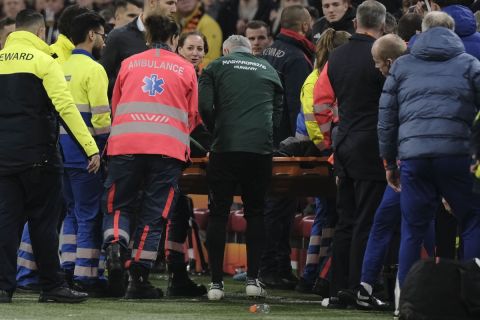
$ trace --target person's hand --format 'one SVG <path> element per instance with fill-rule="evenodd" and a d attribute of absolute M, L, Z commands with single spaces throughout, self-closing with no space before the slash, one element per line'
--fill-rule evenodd
<path fill-rule="evenodd" d="M 480 160 L 475 160 L 477 161 L 473 164 L 472 164 L 470 168 L 471 172 L 471 173 L 475 174 L 478 169 L 480 164 Z"/>
<path fill-rule="evenodd" d="M 401 187 L 399 170 L 397 169 L 387 169 L 386 172 L 386 179 L 388 183 L 389 186 L 396 192 L 401 192 Z"/>
<path fill-rule="evenodd" d="M 95 154 L 90 157 L 89 156 L 88 164 L 87 168 L 86 168 L 89 173 L 97 173 L 100 167 L 100 158 L 99 154 Z"/>

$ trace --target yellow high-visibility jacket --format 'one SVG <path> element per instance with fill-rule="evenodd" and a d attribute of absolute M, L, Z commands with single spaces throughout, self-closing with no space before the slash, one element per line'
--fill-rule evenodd
<path fill-rule="evenodd" d="M 17 31 L 10 34 L 4 48 L 0 53 L 0 172 L 12 173 L 13 169 L 22 170 L 32 166 L 54 164 L 58 163 L 59 115 L 65 129 L 70 132 L 88 157 L 99 152 L 95 142 L 84 122 L 78 110 L 68 89 L 67 84 L 60 66 L 50 55 L 50 49 L 48 45 L 34 34 L 26 31 Z"/>
<path fill-rule="evenodd" d="M 57 40 L 54 44 L 50 45 L 50 51 L 52 55 L 52 56 L 56 61 L 62 65 L 66 62 L 71 55 L 72 51 L 75 47 L 73 43 L 65 36 L 63 34 L 59 34 Z"/>
<path fill-rule="evenodd" d="M 95 61 L 89 52 L 79 49 L 74 49 L 71 56 L 62 66 L 69 89 L 80 112 L 84 121 L 95 139 L 99 149 L 103 151 L 110 132 L 111 123 L 110 110 L 107 92 L 108 90 L 108 78 L 105 70 L 102 65 Z M 60 141 L 64 158 L 64 164 L 66 167 L 85 168 L 87 164 L 87 160 L 76 143 L 68 134 L 62 126 L 60 129 Z"/>

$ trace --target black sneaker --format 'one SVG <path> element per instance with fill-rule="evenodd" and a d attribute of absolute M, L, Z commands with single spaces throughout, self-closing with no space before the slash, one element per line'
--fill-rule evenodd
<path fill-rule="evenodd" d="M 41 290 L 38 302 L 42 303 L 45 302 L 74 303 L 79 303 L 87 300 L 88 294 L 76 291 L 65 286 L 60 286 L 47 291 Z"/>
<path fill-rule="evenodd" d="M 276 275 L 270 274 L 268 275 L 260 275 L 259 280 L 264 284 L 267 289 L 291 290 L 295 288 L 295 284 L 293 286 Z"/>
<path fill-rule="evenodd" d="M 297 285 L 299 281 L 299 279 L 294 275 L 290 272 L 291 273 L 284 274 L 280 276 L 280 280 L 285 291 L 286 290 L 294 290 Z"/>
<path fill-rule="evenodd" d="M 356 304 L 357 308 L 364 310 L 368 310 L 383 311 L 391 310 L 391 306 L 387 303 L 382 301 L 371 294 L 369 294 L 365 288 L 364 288 L 361 284 L 356 293 Z"/>
<path fill-rule="evenodd" d="M 12 301 L 12 292 L 9 292 L 4 290 L 0 290 L 0 303 L 11 303 Z"/>
<path fill-rule="evenodd" d="M 108 288 L 106 283 L 101 281 L 97 281 L 93 283 L 87 283 L 76 281 L 73 282 L 72 288 L 77 291 L 87 293 L 90 297 L 95 298 L 99 298 L 108 297 L 109 293 Z"/>
<path fill-rule="evenodd" d="M 331 297 L 330 296 L 329 301 L 327 308 L 330 309 L 347 309 L 348 305 L 344 303 L 337 297 Z"/>
<path fill-rule="evenodd" d="M 344 289 L 339 291 L 338 291 L 337 295 L 341 303 L 346 305 L 349 306 L 356 306 L 356 290 L 350 289 Z"/>
<path fill-rule="evenodd" d="M 306 278 L 301 277 L 300 278 L 297 285 L 296 284 L 295 291 L 296 291 L 300 293 L 310 294 L 314 292 L 312 290 L 314 285 L 310 282 L 305 279 Z"/>
<path fill-rule="evenodd" d="M 312 293 L 318 295 L 323 298 L 328 298 L 330 290 L 329 281 L 323 278 L 319 278 L 321 277 L 317 278 L 314 285 L 312 289 Z"/>
<path fill-rule="evenodd" d="M 172 297 L 197 297 L 205 295 L 207 292 L 207 288 L 201 284 L 197 284 L 193 281 L 191 279 L 187 278 L 182 281 L 178 281 L 171 277 L 167 288 L 167 296 Z"/>
<path fill-rule="evenodd" d="M 126 274 L 124 268 L 124 262 L 122 258 L 122 247 L 117 243 L 113 243 L 108 246 L 105 251 L 106 257 L 106 267 L 108 274 L 108 290 L 110 295 L 114 297 L 121 297 L 125 295 L 125 278 Z"/>
<path fill-rule="evenodd" d="M 21 293 L 39 293 L 41 292 L 41 288 L 40 285 L 32 283 L 33 284 L 23 285 L 17 286 L 16 291 L 16 292 Z"/>

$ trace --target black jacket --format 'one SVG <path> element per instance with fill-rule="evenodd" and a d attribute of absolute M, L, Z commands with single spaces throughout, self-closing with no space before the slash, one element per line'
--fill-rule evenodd
<path fill-rule="evenodd" d="M 336 150 L 335 155 L 335 166 L 339 175 L 364 180 L 385 180 L 385 172 L 379 154 L 379 149 L 377 133 L 377 128 L 379 105 L 379 100 L 384 82 L 384 77 L 375 67 L 371 53 L 371 48 L 375 39 L 367 35 L 359 34 L 354 34 L 348 43 L 338 48 L 331 53 L 328 62 L 328 77 L 338 102 L 339 118 L 340 119 L 335 139 Z"/>
<path fill-rule="evenodd" d="M 135 54 L 140 53 L 148 49 L 146 43 L 143 32 L 140 31 L 137 26 L 137 16 L 133 21 L 122 27 L 113 30 L 108 35 L 105 48 L 100 62 L 104 67 L 107 73 L 109 80 L 109 89 L 108 93 L 110 98 L 112 93 L 116 78 L 123 60 Z"/>
<path fill-rule="evenodd" d="M 353 21 L 355 17 L 356 13 L 356 8 L 349 8 L 344 15 L 340 20 L 332 23 L 328 22 L 325 17 L 322 17 L 315 22 L 313 26 L 313 37 L 315 44 L 319 40 L 322 33 L 328 28 L 332 28 L 336 31 L 346 31 L 352 34 L 355 32 Z"/>
<path fill-rule="evenodd" d="M 301 89 L 305 80 L 313 69 L 313 52 L 308 49 L 299 41 L 284 34 L 280 33 L 271 47 L 264 50 L 263 56 L 276 70 L 279 74 L 284 90 L 284 97 L 282 105 L 282 116 L 279 129 L 274 135 L 274 146 L 277 148 L 280 142 L 289 137 L 295 135 L 296 127 L 296 119 L 301 107 L 300 96 Z"/>

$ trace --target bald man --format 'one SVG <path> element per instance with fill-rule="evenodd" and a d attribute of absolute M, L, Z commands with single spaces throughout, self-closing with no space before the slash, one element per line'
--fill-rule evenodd
<path fill-rule="evenodd" d="M 406 42 L 398 36 L 394 34 L 388 34 L 381 37 L 375 41 L 371 50 L 375 66 L 385 77 L 388 76 L 389 69 L 395 60 L 406 52 L 407 48 Z"/>

